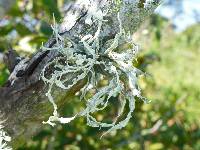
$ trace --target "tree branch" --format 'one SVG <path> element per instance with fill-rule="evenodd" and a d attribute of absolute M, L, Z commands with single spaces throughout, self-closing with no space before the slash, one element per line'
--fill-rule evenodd
<path fill-rule="evenodd" d="M 29 59 L 24 59 L 16 65 L 6 85 L 0 89 L 0 110 L 3 115 L 2 120 L 6 120 L 4 123 L 5 129 L 12 138 L 12 146 L 17 147 L 28 138 L 32 136 L 43 126 L 42 121 L 46 120 L 53 109 L 46 96 L 47 88 L 45 84 L 40 80 L 40 74 L 45 65 L 59 55 L 59 53 L 54 51 L 42 51 L 40 50 Z M 92 3 L 98 5 L 97 9 L 104 9 L 105 7 L 114 11 L 109 11 L 108 16 L 107 14 L 104 19 L 109 21 L 109 25 L 103 26 L 103 31 L 100 38 L 104 41 L 111 39 L 119 32 L 119 25 L 116 11 L 120 12 L 123 28 L 127 31 L 135 32 L 145 17 L 151 14 L 158 5 L 160 1 L 156 0 L 150 4 L 140 4 L 144 1 L 136 0 L 121 0 L 119 5 L 110 0 L 93 0 Z M 90 4 L 86 4 L 84 0 L 78 0 L 75 4 L 71 6 L 65 17 L 63 22 L 60 26 L 60 35 L 69 37 L 73 42 L 78 43 L 82 35 L 86 33 L 95 33 L 96 29 L 96 24 L 88 25 L 85 20 L 89 18 L 91 5 Z M 68 91 L 65 91 L 57 88 L 53 90 L 53 96 L 55 97 L 58 107 L 60 106 L 83 86 L 85 82 L 82 80 Z M 56 42 L 54 37 L 51 37 L 45 45 L 45 47 L 52 48 Z M 70 82 L 76 75 L 69 74 L 68 78 Z M 49 68 L 48 72 L 51 72 L 51 68 Z"/>

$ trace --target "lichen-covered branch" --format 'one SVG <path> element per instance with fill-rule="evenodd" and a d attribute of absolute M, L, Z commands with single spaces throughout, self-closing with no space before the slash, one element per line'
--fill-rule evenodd
<path fill-rule="evenodd" d="M 85 110 L 78 115 L 87 116 L 89 125 L 99 127 L 111 127 L 110 129 L 117 129 L 123 127 L 130 118 L 134 107 L 134 96 L 139 96 L 138 90 L 134 90 L 135 86 L 136 70 L 131 67 L 130 54 L 134 54 L 135 49 L 135 45 L 131 43 L 131 48 L 122 50 L 120 55 L 114 51 L 127 40 L 127 34 L 131 35 L 139 26 L 146 16 L 150 15 L 159 3 L 159 0 L 147 0 L 145 2 L 138 0 L 78 0 L 67 13 L 62 24 L 52 26 L 55 34 L 50 38 L 48 42 L 43 45 L 40 50 L 29 59 L 22 59 L 15 67 L 6 85 L 0 89 L 0 110 L 2 113 L 3 124 L 4 128 L 12 138 L 12 144 L 15 148 L 22 142 L 33 135 L 43 126 L 42 122 L 48 119 L 53 110 L 53 108 L 49 101 L 50 100 L 54 106 L 54 115 L 46 122 L 51 123 L 55 121 L 66 122 L 70 121 L 63 118 L 59 118 L 57 108 L 60 108 L 64 101 L 68 101 L 73 94 L 81 90 L 84 97 L 84 89 L 88 86 L 87 78 L 91 78 L 89 83 L 93 83 L 94 76 L 99 73 L 103 75 L 107 74 L 114 75 L 114 78 L 110 80 L 110 84 L 103 88 L 91 98 Z M 128 93 L 124 98 L 128 98 L 130 110 L 126 119 L 117 124 L 113 123 L 112 125 L 106 123 L 102 124 L 96 121 L 90 114 L 96 110 L 100 110 L 99 103 L 103 104 L 102 107 L 106 106 L 110 97 L 121 93 L 120 97 L 124 97 L 123 93 L 124 89 L 133 91 Z M 129 80 L 128 87 L 124 86 L 123 75 Z M 102 99 L 104 94 L 108 95 L 106 99 Z M 55 70 L 60 67 L 61 71 Z M 104 92 L 110 90 L 110 93 Z M 96 67 L 98 65 L 101 67 Z M 46 85 L 43 81 L 47 83 Z"/>

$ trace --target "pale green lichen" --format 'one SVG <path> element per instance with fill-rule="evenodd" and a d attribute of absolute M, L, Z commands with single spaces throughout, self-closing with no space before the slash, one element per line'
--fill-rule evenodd
<path fill-rule="evenodd" d="M 135 59 L 138 48 L 132 41 L 131 36 L 125 33 L 123 29 L 119 13 L 118 12 L 119 27 L 119 31 L 106 50 L 100 44 L 100 35 L 104 21 L 104 14 L 99 8 L 96 13 L 91 13 L 86 19 L 86 23 L 91 24 L 91 20 L 98 25 L 96 33 L 93 36 L 89 34 L 82 36 L 82 37 L 79 43 L 75 43 L 66 37 L 64 38 L 60 36 L 58 32 L 59 30 L 56 23 L 52 27 L 56 42 L 55 46 L 52 48 L 41 47 L 45 50 L 59 51 L 62 56 L 56 58 L 51 62 L 49 62 L 43 70 L 41 75 L 41 79 L 50 86 L 46 95 L 51 103 L 53 104 L 54 109 L 53 116 L 50 116 L 48 121 L 42 123 L 47 123 L 54 126 L 56 122 L 67 123 L 79 116 L 83 116 L 87 118 L 87 123 L 89 126 L 102 128 L 103 127 L 109 128 L 106 133 L 125 127 L 132 116 L 135 106 L 135 96 L 145 100 L 141 95 L 141 93 L 137 83 L 137 75 L 141 72 L 132 65 L 132 60 Z M 56 86 L 66 90 L 71 88 L 81 80 L 86 78 L 88 79 L 86 85 L 79 91 L 82 93 L 80 97 L 85 99 L 85 94 L 89 91 L 89 87 L 96 88 L 96 93 L 92 97 L 86 100 L 86 108 L 74 116 L 69 118 L 64 118 L 59 116 L 57 110 L 57 106 L 52 95 L 52 90 L 53 86 Z M 121 103 L 121 108 L 113 123 L 99 122 L 91 115 L 106 108 L 111 97 L 118 97 Z M 123 113 L 126 102 L 129 102 L 129 111 L 124 120 L 118 121 L 118 119 Z M 97 89 L 97 84 L 101 79 L 107 77 L 109 80 L 108 85 Z M 122 53 L 114 52 L 121 44 L 128 44 L 129 48 Z M 45 70 L 52 65 L 54 70 L 51 74 L 49 78 L 45 76 Z M 66 76 L 69 74 L 77 74 L 77 77 L 70 82 Z M 102 67 L 104 73 L 95 71 L 95 66 L 97 65 Z M 106 56 L 110 60 L 104 58 L 101 56 Z M 97 15 L 101 14 L 101 16 Z"/>
<path fill-rule="evenodd" d="M 3 130 L 4 126 L 1 124 L 5 121 L 0 121 L 0 150 L 11 150 L 13 149 L 9 146 L 8 145 L 7 143 L 11 141 L 11 137 L 7 135 L 7 133 Z M 1 119 L 1 115 L 0 117 Z"/>

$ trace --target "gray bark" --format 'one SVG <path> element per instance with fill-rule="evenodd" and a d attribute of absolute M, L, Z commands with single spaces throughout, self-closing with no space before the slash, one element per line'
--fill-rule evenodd
<path fill-rule="evenodd" d="M 38 132 L 43 126 L 42 121 L 46 120 L 52 112 L 53 110 L 52 106 L 45 95 L 47 88 L 43 82 L 39 78 L 41 71 L 46 64 L 54 58 L 60 54 L 52 51 L 48 51 L 44 52 L 40 50 L 30 58 L 23 63 L 18 63 L 11 74 L 16 76 L 8 78 L 10 79 L 4 87 L 0 88 L 0 112 L 3 114 L 1 120 L 6 120 L 3 125 L 4 125 L 7 132 L 12 138 L 12 144 L 15 148 Z M 63 23 L 61 25 L 60 31 L 60 35 L 64 36 L 66 35 L 71 38 L 74 42 L 78 42 L 82 33 L 94 33 L 96 30 L 95 25 L 88 26 L 85 22 L 85 18 L 87 17 L 89 7 L 84 7 L 81 5 L 74 4 L 67 13 Z M 123 24 L 123 28 L 127 31 L 135 32 L 138 27 L 143 20 L 154 11 L 160 1 L 157 0 L 146 8 L 145 9 L 143 4 L 144 0 L 120 0 L 123 2 L 119 8 L 121 18 Z M 119 24 L 117 18 L 117 13 L 113 11 L 106 16 L 106 19 L 109 20 L 109 25 L 103 26 L 103 33 L 101 38 L 105 41 L 109 39 L 112 39 L 119 30 Z M 54 89 L 53 95 L 59 108 L 60 107 L 75 93 L 84 85 L 84 79 L 68 91 L 65 91 L 58 88 Z M 102 8 L 106 5 L 113 9 L 118 8 L 118 6 L 110 3 L 112 1 L 102 0 L 95 0 L 99 3 L 98 8 Z M 45 45 L 47 47 L 51 47 L 55 44 L 55 40 L 52 36 Z M 69 81 L 73 79 L 73 75 L 68 75 Z M 73 19 L 68 17 L 72 15 Z M 50 67 L 48 71 L 51 71 Z M 20 68 L 25 68 L 21 70 Z M 9 58 L 6 59 L 9 61 Z"/>

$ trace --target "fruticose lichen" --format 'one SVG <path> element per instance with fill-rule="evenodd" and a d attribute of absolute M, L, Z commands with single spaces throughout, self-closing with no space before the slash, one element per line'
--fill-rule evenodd
<path fill-rule="evenodd" d="M 4 126 L 1 124 L 5 121 L 0 121 L 0 150 L 12 150 L 12 148 L 8 146 L 8 144 L 7 143 L 11 141 L 11 136 L 10 138 L 4 130 L 3 131 Z M 0 117 L 1 119 L 1 115 Z"/>
<path fill-rule="evenodd" d="M 66 36 L 64 37 L 59 35 L 59 26 L 55 23 L 52 27 L 56 42 L 55 46 L 51 48 L 41 47 L 45 50 L 58 51 L 60 55 L 46 65 L 42 71 L 41 78 L 49 87 L 46 95 L 51 103 L 53 104 L 54 110 L 53 115 L 49 117 L 49 120 L 43 123 L 47 123 L 54 126 L 56 122 L 67 123 L 73 120 L 77 117 L 82 116 L 86 117 L 87 124 L 92 127 L 98 127 L 100 128 L 105 127 L 109 129 L 106 133 L 125 127 L 129 121 L 135 108 L 135 98 L 138 97 L 146 102 L 146 99 L 141 96 L 141 92 L 137 83 L 138 75 L 142 72 L 135 68 L 132 64 L 133 59 L 136 59 L 136 55 L 138 51 L 138 46 L 132 41 L 132 37 L 124 31 L 120 17 L 120 13 L 118 13 L 119 31 L 112 40 L 107 41 L 105 45 L 100 44 L 101 40 L 100 35 L 102 30 L 102 26 L 107 23 L 104 19 L 105 12 L 95 7 L 93 13 L 92 10 L 86 18 L 85 23 L 90 25 L 95 22 L 98 26 L 94 35 L 88 34 L 83 36 L 78 43 L 71 40 Z M 58 109 L 52 94 L 52 89 L 54 85 L 68 91 L 71 88 L 83 79 L 87 79 L 87 83 L 85 85 L 80 91 L 81 95 L 80 98 L 85 100 L 86 105 L 85 109 L 73 116 L 74 117 L 66 118 L 60 117 L 56 109 Z M 98 120 L 91 115 L 106 108 L 111 97 L 117 97 L 121 103 L 121 107 L 116 117 L 114 122 L 110 123 L 96 121 Z M 85 95 L 92 86 L 97 92 L 91 97 L 87 99 Z M 119 117 L 124 116 L 124 109 L 127 102 L 129 106 L 129 111 L 126 116 L 125 119 L 118 121 Z M 107 79 L 108 83 L 106 86 L 98 88 L 97 84 L 103 79 Z M 129 45 L 120 53 L 116 51 L 120 45 Z M 47 77 L 45 73 L 48 67 L 53 67 L 53 72 Z M 70 82 L 67 75 L 70 74 L 77 76 Z M 101 69 L 97 71 L 96 66 Z"/>

